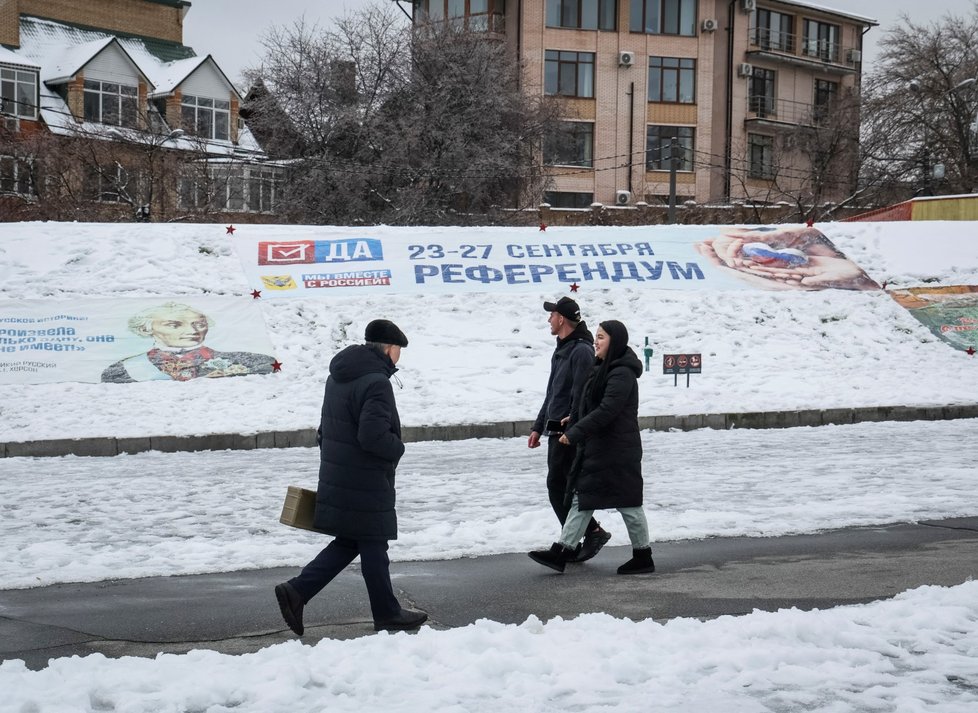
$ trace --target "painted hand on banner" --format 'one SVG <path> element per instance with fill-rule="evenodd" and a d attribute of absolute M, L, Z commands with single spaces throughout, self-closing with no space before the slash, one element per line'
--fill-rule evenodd
<path fill-rule="evenodd" d="M 828 288 L 863 290 L 879 289 L 880 287 L 815 228 L 747 229 L 732 228 L 714 238 L 704 240 L 696 244 L 696 250 L 716 268 L 732 270 L 739 278 L 764 289 L 793 289 L 814 290 Z"/>

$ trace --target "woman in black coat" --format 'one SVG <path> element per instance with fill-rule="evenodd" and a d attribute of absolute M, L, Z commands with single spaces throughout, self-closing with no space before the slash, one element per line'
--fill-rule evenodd
<path fill-rule="evenodd" d="M 620 321 L 610 320 L 601 323 L 595 337 L 596 364 L 583 388 L 579 414 L 571 414 L 569 427 L 561 437 L 561 444 L 577 446 L 577 456 L 570 476 L 568 497 L 572 498 L 571 508 L 558 541 L 548 550 L 530 552 L 529 557 L 560 572 L 573 557 L 575 547 L 595 509 L 617 509 L 624 519 L 633 549 L 633 558 L 617 569 L 620 575 L 654 572 L 646 517 L 643 508 L 642 446 L 638 422 L 638 378 L 642 372 L 641 362 L 628 344 L 628 331 Z"/>

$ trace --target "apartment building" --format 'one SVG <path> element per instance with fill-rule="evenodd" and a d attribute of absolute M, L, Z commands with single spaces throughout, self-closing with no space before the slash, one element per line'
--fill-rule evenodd
<path fill-rule="evenodd" d="M 413 0 L 415 22 L 453 21 L 505 42 L 523 63 L 526 89 L 559 98 L 563 129 L 543 150 L 543 160 L 553 176 L 553 185 L 544 198 L 555 207 L 585 207 L 594 202 L 622 205 L 665 202 L 668 198 L 673 167 L 678 199 L 703 203 L 736 200 L 774 202 L 809 189 L 813 173 L 826 174 L 826 166 L 815 166 L 819 149 L 804 151 L 798 141 L 800 129 L 824 130 L 841 98 L 856 95 L 861 81 L 863 34 L 878 24 L 872 19 L 815 3 L 787 0 Z M 824 201 L 838 200 L 851 189 L 854 179 L 852 147 L 839 153 L 850 167 L 834 162 L 819 195 Z"/>
<path fill-rule="evenodd" d="M 0 195 L 19 197 L 23 205 L 58 200 L 59 193 L 83 197 L 123 216 L 133 209 L 143 219 L 163 219 L 204 209 L 219 212 L 261 213 L 273 210 L 277 171 L 264 163 L 265 153 L 238 113 L 243 97 L 210 55 L 199 56 L 183 43 L 183 21 L 192 4 L 184 0 L 0 0 L 0 94 L 4 119 L 0 163 Z M 45 136 L 61 141 L 60 148 L 43 150 Z M 66 165 L 67 157 L 73 157 L 76 165 Z"/>

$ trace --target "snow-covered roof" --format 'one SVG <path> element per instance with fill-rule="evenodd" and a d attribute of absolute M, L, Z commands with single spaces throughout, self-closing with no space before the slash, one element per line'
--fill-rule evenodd
<path fill-rule="evenodd" d="M 169 95 L 180 85 L 205 64 L 209 64 L 226 82 L 229 88 L 240 101 L 242 98 L 236 88 L 210 55 L 203 57 L 196 57 L 170 62 L 163 65 L 155 76 L 153 82 L 156 88 L 150 95 L 152 98 Z"/>
<path fill-rule="evenodd" d="M 0 46 L 0 64 L 7 65 L 13 65 L 23 67 L 29 69 L 40 69 L 40 65 L 12 51 Z"/>
<path fill-rule="evenodd" d="M 240 98 L 238 91 L 210 55 L 198 58 L 191 48 L 175 43 L 139 37 L 119 35 L 30 16 L 20 16 L 21 48 L 12 51 L 1 48 L 0 63 L 13 64 L 40 69 L 39 108 L 41 117 L 51 132 L 60 135 L 85 135 L 110 139 L 119 137 L 104 125 L 91 122 L 80 122 L 72 115 L 66 102 L 54 87 L 67 82 L 102 52 L 114 44 L 133 65 L 133 72 L 147 81 L 149 99 L 169 96 L 202 67 L 209 66 L 226 82 L 228 93 Z M 202 145 L 210 155 L 263 157 L 263 150 L 250 131 L 245 127 L 239 131 L 237 145 L 226 141 L 202 141 L 194 136 L 167 140 L 166 146 L 200 151 Z"/>
<path fill-rule="evenodd" d="M 876 19 L 831 7 L 818 3 L 809 2 L 802 0 L 777 0 L 780 2 L 789 5 L 798 6 L 836 15 L 868 25 L 877 26 L 879 23 Z"/>
<path fill-rule="evenodd" d="M 109 36 L 78 45 L 64 47 L 60 55 L 53 54 L 49 65 L 42 67 L 41 80 L 48 84 L 61 84 L 69 81 L 82 70 L 91 61 L 110 46 L 116 46 L 129 60 L 137 72 L 148 82 L 150 81 L 131 57 L 121 45 L 116 38 Z"/>

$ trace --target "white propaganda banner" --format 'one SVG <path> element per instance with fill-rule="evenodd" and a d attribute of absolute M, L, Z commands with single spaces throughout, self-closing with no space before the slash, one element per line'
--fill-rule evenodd
<path fill-rule="evenodd" d="M 171 381 L 273 373 L 276 363 L 259 306 L 249 298 L 201 297 L 51 300 L 0 300 L 0 384 L 21 384 L 75 381 L 85 382 L 127 383 L 158 380 Z"/>
<path fill-rule="evenodd" d="M 803 226 L 746 227 L 740 226 L 645 226 L 625 227 L 552 228 L 550 233 L 532 228 L 415 229 L 304 228 L 287 232 L 273 228 L 234 237 L 234 243 L 251 288 L 270 298 L 357 293 L 443 293 L 501 291 L 538 291 L 570 286 L 649 288 L 686 290 L 739 289 L 819 290 L 828 288 L 864 290 L 880 288 L 817 229 Z"/>

